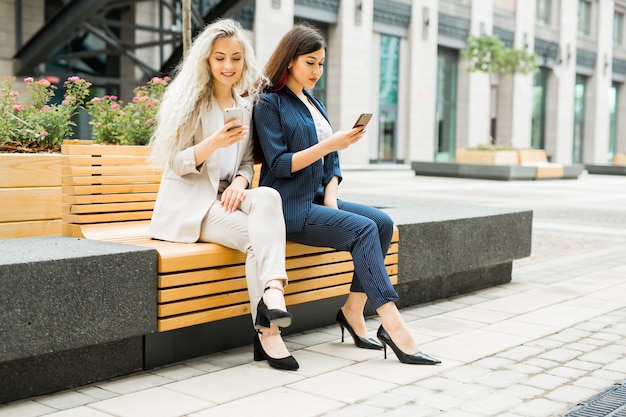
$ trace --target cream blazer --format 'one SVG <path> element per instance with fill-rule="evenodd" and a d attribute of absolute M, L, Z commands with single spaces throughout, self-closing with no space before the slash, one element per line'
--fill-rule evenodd
<path fill-rule="evenodd" d="M 220 184 L 220 149 L 213 153 L 200 165 L 196 166 L 194 151 L 195 146 L 222 126 L 223 115 L 219 106 L 213 101 L 210 109 L 200 112 L 201 123 L 193 139 L 193 145 L 177 153 L 164 170 L 148 232 L 152 238 L 169 241 L 189 243 L 198 241 L 203 219 L 211 206 L 216 203 Z M 240 142 L 233 176 L 242 175 L 251 185 L 253 174 L 253 154 L 250 130 L 248 135 Z M 250 126 L 251 114 L 251 107 L 247 101 L 240 97 L 235 97 L 236 106 L 244 108 L 244 125 Z"/>

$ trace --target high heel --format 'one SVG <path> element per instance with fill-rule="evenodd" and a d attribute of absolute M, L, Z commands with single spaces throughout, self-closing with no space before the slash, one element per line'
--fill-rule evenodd
<path fill-rule="evenodd" d="M 267 328 L 272 324 L 285 328 L 290 326 L 293 318 L 292 314 L 287 311 L 278 309 L 269 309 L 261 296 L 257 309 L 257 313 L 255 321 L 256 326 Z M 283 292 L 282 288 L 270 286 L 265 288 L 264 292 L 270 289 L 275 289 Z"/>
<path fill-rule="evenodd" d="M 339 325 L 341 329 L 341 342 L 344 343 L 344 328 L 347 328 L 349 332 L 353 339 L 355 345 L 360 348 L 380 350 L 383 349 L 383 345 L 379 343 L 376 339 L 370 338 L 364 338 L 357 335 L 347 320 L 341 309 L 337 312 L 336 320 Z"/>
<path fill-rule="evenodd" d="M 396 355 L 400 362 L 408 364 L 414 364 L 431 365 L 440 364 L 441 361 L 422 352 L 418 352 L 417 354 L 406 354 L 394 343 L 389 335 L 381 324 L 377 332 L 377 336 L 384 348 L 384 358 L 387 359 L 387 345 L 390 346 Z"/>
<path fill-rule="evenodd" d="M 270 366 L 274 368 L 286 370 L 297 370 L 299 367 L 299 365 L 295 358 L 291 355 L 287 357 L 281 358 L 273 358 L 268 355 L 265 351 L 262 345 L 259 337 L 263 333 L 259 332 L 259 336 L 255 335 L 253 342 L 254 350 L 254 361 L 260 361 L 267 360 Z M 271 335 L 280 334 L 280 332 L 269 332 L 266 334 Z"/>

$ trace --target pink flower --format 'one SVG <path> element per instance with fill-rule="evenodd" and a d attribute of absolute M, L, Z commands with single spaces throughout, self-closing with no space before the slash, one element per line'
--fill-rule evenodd
<path fill-rule="evenodd" d="M 72 76 L 68 77 L 67 81 L 70 82 L 76 82 L 80 81 L 80 77 L 76 76 Z"/>
<path fill-rule="evenodd" d="M 39 136 L 42 137 L 46 137 L 44 136 L 48 135 L 48 132 L 47 131 L 43 131 L 41 132 L 40 132 Z"/>
<path fill-rule="evenodd" d="M 49 80 L 45 79 L 40 79 L 37 83 L 47 88 L 48 86 L 49 88 L 51 84 Z"/>
<path fill-rule="evenodd" d="M 135 102 L 139 101 L 139 97 L 135 96 L 134 96 L 132 100 L 134 102 Z"/>
<path fill-rule="evenodd" d="M 27 77 L 25 78 L 24 79 L 24 83 L 28 84 L 34 81 L 35 80 L 31 77 Z"/>
<path fill-rule="evenodd" d="M 113 110 L 114 110 L 118 109 L 119 105 L 117 104 L 113 104 L 109 107 Z"/>
<path fill-rule="evenodd" d="M 14 104 L 13 108 L 16 113 L 19 113 L 23 110 L 25 106 L 23 105 L 18 104 Z"/>
<path fill-rule="evenodd" d="M 153 121 L 152 119 L 149 119 L 145 121 L 145 125 L 148 126 L 152 125 Z"/>

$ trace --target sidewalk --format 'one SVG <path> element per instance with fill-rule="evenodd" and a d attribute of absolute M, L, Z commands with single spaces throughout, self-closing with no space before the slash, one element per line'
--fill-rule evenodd
<path fill-rule="evenodd" d="M 626 177 L 589 175 L 576 180 L 555 180 L 507 182 L 414 176 L 410 170 L 372 171 L 345 170 L 341 197 L 370 204 L 382 201 L 399 201 L 410 206 L 412 201 L 422 200 L 534 210 L 532 256 L 514 263 L 512 283 L 402 310 L 420 348 L 444 362 L 438 366 L 414 366 L 401 364 L 389 350 L 385 361 L 382 352 L 357 349 L 346 332 L 346 343 L 340 343 L 340 329 L 336 325 L 286 337 L 290 349 L 300 364 L 300 370 L 293 372 L 273 370 L 264 362 L 252 362 L 252 345 L 114 380 L 0 406 L 0 417 L 12 416 L 101 417 L 109 416 L 192 417 L 266 416 L 391 417 L 448 416 L 546 417 L 560 414 L 626 377 Z M 372 317 L 367 322 L 373 337 L 380 321 Z"/>

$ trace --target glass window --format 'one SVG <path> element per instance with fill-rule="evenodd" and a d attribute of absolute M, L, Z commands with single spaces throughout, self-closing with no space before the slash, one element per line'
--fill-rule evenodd
<path fill-rule="evenodd" d="M 537 23 L 545 25 L 550 25 L 551 21 L 551 0 L 537 0 L 536 11 L 536 17 Z"/>
<path fill-rule="evenodd" d="M 623 42 L 623 34 L 624 14 L 619 12 L 615 12 L 614 16 L 613 33 L 613 43 L 617 46 L 621 46 Z"/>
<path fill-rule="evenodd" d="M 617 150 L 616 148 L 617 142 L 616 138 L 617 134 L 617 122 L 618 106 L 619 84 L 613 82 L 609 95 L 610 123 L 608 153 L 607 158 L 607 162 L 612 162 L 614 158 L 615 154 Z"/>
<path fill-rule="evenodd" d="M 591 3 L 585 0 L 579 0 L 578 11 L 578 34 L 586 36 L 590 36 L 591 8 Z"/>
<path fill-rule="evenodd" d="M 438 53 L 437 82 L 436 111 L 436 144 L 435 161 L 454 161 L 456 142 L 456 117 L 457 91 L 458 51 L 439 47 Z"/>
<path fill-rule="evenodd" d="M 574 92 L 574 129 L 573 138 L 572 161 L 574 163 L 582 163 L 583 159 L 584 133 L 585 111 L 586 91 L 587 77 L 579 74 L 576 77 L 576 82 Z"/>
<path fill-rule="evenodd" d="M 546 97 L 548 74 L 548 70 L 546 67 L 542 67 L 534 74 L 533 97 L 532 122 L 531 133 L 531 146 L 535 149 L 545 149 L 545 134 L 546 112 Z"/>
<path fill-rule="evenodd" d="M 379 104 L 379 132 L 378 161 L 396 162 L 396 155 L 397 117 L 398 93 L 398 82 L 399 60 L 400 38 L 393 36 L 381 35 L 381 50 L 380 67 L 379 90 L 380 97 Z"/>

